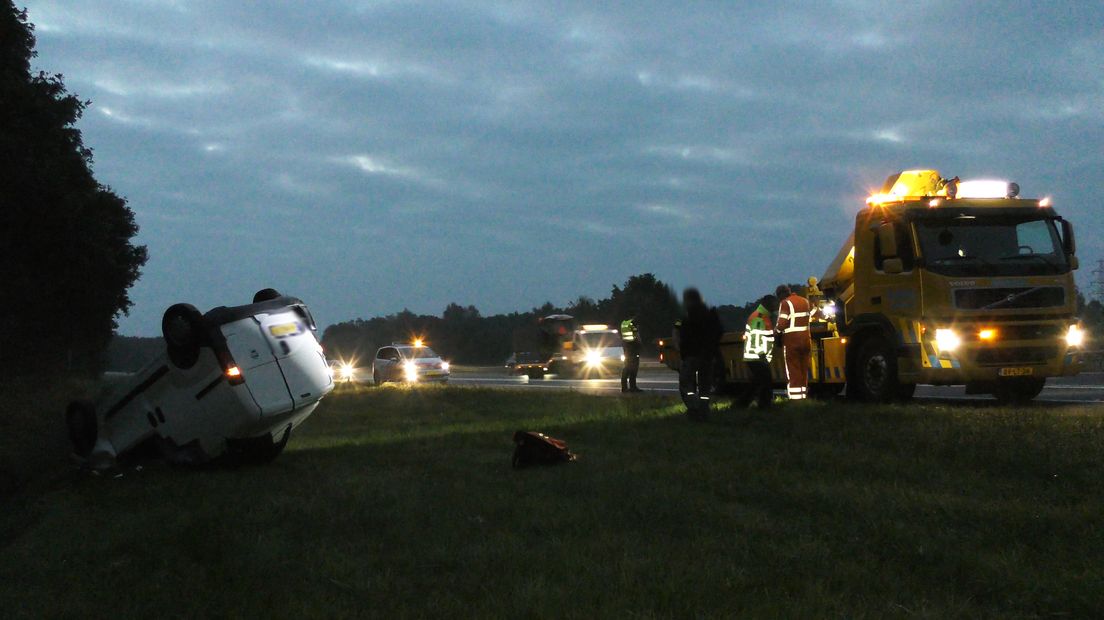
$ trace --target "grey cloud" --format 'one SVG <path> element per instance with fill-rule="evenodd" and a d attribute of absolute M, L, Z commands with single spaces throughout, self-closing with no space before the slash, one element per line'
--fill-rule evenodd
<path fill-rule="evenodd" d="M 750 3 L 595 3 L 189 2 L 84 2 L 64 7 L 37 0 L 28 4 L 32 21 L 39 23 L 39 67 L 65 73 L 69 88 L 95 102 L 81 124 L 101 178 L 131 200 L 152 254 L 124 333 L 155 333 L 162 308 L 180 299 L 207 306 L 243 299 L 260 286 L 277 285 L 311 301 L 323 323 L 401 309 L 436 312 L 453 300 L 494 312 L 606 293 L 610 283 L 651 270 L 676 285 L 699 284 L 714 302 L 741 302 L 779 283 L 819 274 L 842 240 L 865 193 L 898 168 L 930 165 L 964 176 L 1013 176 L 1028 193 L 1049 194 L 1085 230 L 1098 230 L 1104 219 L 1092 193 L 1101 178 L 1104 10 L 1089 3 L 982 4 L 946 0 L 909 4 L 869 1 Z M 1092 234 L 1081 236 L 1090 261 L 1104 249 Z"/>

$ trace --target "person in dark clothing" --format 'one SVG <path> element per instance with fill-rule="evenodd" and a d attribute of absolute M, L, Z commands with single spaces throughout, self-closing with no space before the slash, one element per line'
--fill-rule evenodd
<path fill-rule="evenodd" d="M 637 376 L 639 369 L 641 349 L 640 335 L 635 323 L 635 316 L 621 322 L 620 329 L 624 359 L 621 376 L 621 389 L 622 393 L 631 392 L 643 392 L 637 386 Z"/>
<path fill-rule="evenodd" d="M 706 305 L 699 291 L 694 288 L 688 288 L 683 293 L 683 303 L 685 314 L 678 331 L 678 343 L 681 359 L 679 378 L 680 394 L 687 409 L 687 413 L 692 419 L 701 420 L 706 418 L 709 410 L 714 366 L 723 329 L 716 310 Z"/>

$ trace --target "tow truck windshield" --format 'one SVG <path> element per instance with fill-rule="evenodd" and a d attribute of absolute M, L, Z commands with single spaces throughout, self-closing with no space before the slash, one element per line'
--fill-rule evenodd
<path fill-rule="evenodd" d="M 1039 275 L 1065 273 L 1069 268 L 1054 221 L 1049 218 L 996 218 L 970 215 L 958 215 L 953 217 L 917 221 L 916 228 L 926 267 L 933 272 L 954 276 L 1013 275 Z"/>

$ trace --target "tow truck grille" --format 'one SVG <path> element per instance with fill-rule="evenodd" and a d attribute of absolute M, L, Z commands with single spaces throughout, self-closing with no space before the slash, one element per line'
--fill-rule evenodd
<path fill-rule="evenodd" d="M 982 309 L 993 304 L 994 309 L 1031 308 L 1042 308 L 1062 306 L 1065 302 L 1065 290 L 1061 287 L 1041 287 L 1034 290 L 1030 287 L 1024 288 L 1002 288 L 962 289 L 956 290 L 954 294 L 955 304 L 959 309 L 974 310 Z"/>
<path fill-rule="evenodd" d="M 1048 324 L 1002 324 L 996 322 L 992 323 L 978 324 L 978 329 L 985 327 L 995 327 L 998 333 L 998 337 L 1002 341 L 1058 339 L 1065 333 L 1065 325 L 1052 323 Z M 977 340 L 977 330 L 971 330 L 966 337 L 971 340 Z"/>
<path fill-rule="evenodd" d="M 1044 364 L 1056 357 L 1058 353 L 1058 346 L 1037 346 L 1035 347 L 1019 347 L 984 349 L 977 351 L 976 362 L 978 366 L 999 366 L 1032 365 Z"/>

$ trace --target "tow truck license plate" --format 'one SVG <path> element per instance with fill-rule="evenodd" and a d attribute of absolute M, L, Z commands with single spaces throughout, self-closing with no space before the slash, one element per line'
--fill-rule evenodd
<path fill-rule="evenodd" d="M 999 375 L 1003 377 L 1008 377 L 1029 376 L 1033 374 L 1033 367 L 1010 367 L 1008 368 L 1001 368 L 999 371 Z"/>

